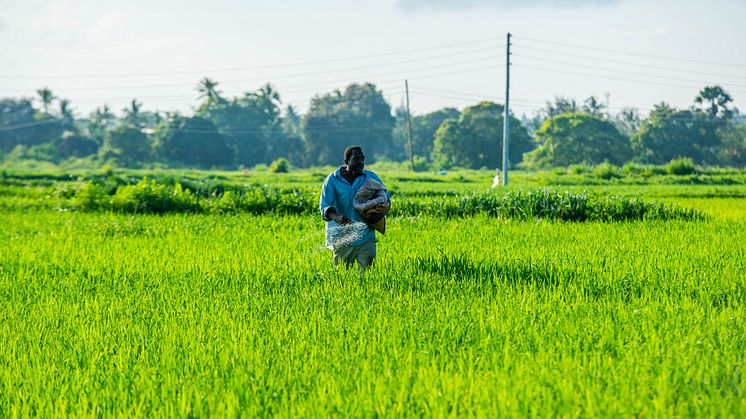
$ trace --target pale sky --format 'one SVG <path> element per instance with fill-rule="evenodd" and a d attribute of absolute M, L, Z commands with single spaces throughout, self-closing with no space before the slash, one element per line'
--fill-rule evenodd
<path fill-rule="evenodd" d="M 35 97 L 35 90 L 46 85 L 58 96 L 69 99 L 80 116 L 107 102 L 117 113 L 133 98 L 138 98 L 148 110 L 178 110 L 189 114 L 197 104 L 196 83 L 205 75 L 218 81 L 225 96 L 236 96 L 271 81 L 285 102 L 304 112 L 312 95 L 343 88 L 350 82 L 375 82 L 394 108 L 403 102 L 404 78 L 409 79 L 411 108 L 417 114 L 448 106 L 461 108 L 485 99 L 503 101 L 505 89 L 505 33 L 512 32 L 511 107 L 516 114 L 531 113 L 555 96 L 562 95 L 582 100 L 590 95 L 609 100 L 612 112 L 630 105 L 646 111 L 660 101 L 687 108 L 703 85 L 718 83 L 731 93 L 737 106 L 746 112 L 746 0 L 680 1 L 588 0 L 360 0 L 279 0 L 271 2 L 227 0 L 166 2 L 160 0 L 102 1 L 0 1 L 0 97 Z"/>

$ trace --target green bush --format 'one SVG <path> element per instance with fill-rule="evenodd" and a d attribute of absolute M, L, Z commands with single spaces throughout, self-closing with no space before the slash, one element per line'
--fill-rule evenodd
<path fill-rule="evenodd" d="M 77 210 L 84 211 L 93 211 L 106 208 L 110 202 L 110 196 L 106 193 L 106 189 L 100 185 L 92 182 L 88 182 L 78 186 L 78 187 L 70 190 L 60 189 L 56 191 L 61 198 L 72 194 L 72 207 Z"/>
<path fill-rule="evenodd" d="M 592 173 L 594 177 L 609 180 L 613 178 L 620 178 L 621 176 L 617 167 L 617 166 L 611 164 L 607 162 L 605 162 L 598 165 L 594 168 Z"/>
<path fill-rule="evenodd" d="M 118 188 L 111 201 L 111 209 L 118 212 L 139 213 L 193 212 L 201 211 L 201 209 L 194 194 L 188 189 L 184 189 L 178 182 L 172 187 L 162 184 L 158 184 L 153 180 L 149 181 L 145 178 L 135 185 L 128 185 Z"/>
<path fill-rule="evenodd" d="M 652 165 L 654 166 L 646 166 L 640 174 L 644 177 L 651 177 L 657 175 L 664 175 L 668 173 L 666 167 Z"/>
<path fill-rule="evenodd" d="M 579 175 L 591 172 L 591 168 L 589 165 L 585 164 L 571 164 L 567 169 L 568 173 Z"/>
<path fill-rule="evenodd" d="M 288 160 L 284 158 L 279 158 L 274 160 L 269 168 L 269 172 L 276 173 L 288 173 L 290 170 L 290 164 Z"/>
<path fill-rule="evenodd" d="M 646 167 L 638 163 L 632 162 L 628 162 L 622 166 L 621 173 L 626 176 L 634 176 L 641 175 Z"/>
<path fill-rule="evenodd" d="M 691 158 L 680 158 L 676 159 L 673 159 L 665 166 L 666 170 L 669 174 L 676 175 L 681 175 L 679 176 L 694 174 L 696 171 L 696 166 Z"/>

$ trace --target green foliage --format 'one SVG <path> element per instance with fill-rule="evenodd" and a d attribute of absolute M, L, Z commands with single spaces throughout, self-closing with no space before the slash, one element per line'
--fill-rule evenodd
<path fill-rule="evenodd" d="M 214 123 L 207 119 L 200 117 L 188 117 L 175 116 L 170 120 L 164 121 L 156 132 L 155 150 L 159 157 L 166 161 L 174 163 L 205 168 L 228 166 L 234 164 L 235 154 L 235 149 L 228 145 L 224 136 L 219 133 Z"/>
<path fill-rule="evenodd" d="M 412 143 L 413 153 L 415 158 L 425 159 L 427 164 L 431 161 L 434 144 L 435 136 L 438 129 L 443 122 L 448 119 L 458 119 L 460 112 L 454 108 L 443 108 L 424 115 L 411 116 L 412 134 Z M 399 151 L 388 156 L 389 158 L 401 161 L 407 160 L 409 155 L 408 130 L 406 119 L 406 112 L 404 108 L 398 108 L 396 111 L 396 124 L 393 135 L 395 144 Z"/>
<path fill-rule="evenodd" d="M 81 183 L 76 189 L 70 189 L 64 188 L 55 190 L 56 194 L 59 198 L 64 198 L 69 196 L 72 198 L 69 204 L 70 208 L 81 211 L 97 211 L 106 208 L 110 208 L 112 203 L 111 198 L 107 193 L 106 188 L 102 185 L 91 182 Z"/>
<path fill-rule="evenodd" d="M 4 416 L 249 417 L 420 416 L 545 417 L 742 417 L 743 338 L 746 334 L 746 280 L 743 274 L 744 218 L 700 222 L 571 223 L 500 221 L 481 216 L 472 218 L 400 217 L 391 220 L 387 234 L 379 237 L 377 262 L 365 275 L 332 267 L 331 252 L 322 249 L 323 228 L 318 216 L 181 214 L 145 215 L 52 211 L 0 211 L 0 285 L 3 310 L 1 326 L 0 410 Z M 707 208 L 736 204 L 706 198 L 697 205 Z"/>
<path fill-rule="evenodd" d="M 290 164 L 288 160 L 284 158 L 279 158 L 272 162 L 268 170 L 273 173 L 288 173 L 290 170 Z"/>
<path fill-rule="evenodd" d="M 678 158 L 670 161 L 666 166 L 666 170 L 669 174 L 676 175 L 688 175 L 696 173 L 696 166 L 691 158 Z"/>
<path fill-rule="evenodd" d="M 441 124 L 436 133 L 433 154 L 434 161 L 442 167 L 462 167 L 475 169 L 485 167 L 496 168 L 502 163 L 502 154 L 504 106 L 489 102 L 483 102 L 477 105 L 465 108 L 458 119 L 447 119 Z M 516 164 L 521 161 L 523 154 L 532 148 L 531 140 L 526 130 L 517 119 L 510 115 L 510 144 L 509 159 L 511 164 Z"/>
<path fill-rule="evenodd" d="M 544 219 L 575 222 L 594 221 L 665 220 L 675 219 L 696 220 L 704 218 L 702 214 L 691 210 L 679 209 L 663 203 L 647 202 L 641 199 L 622 196 L 596 196 L 585 193 L 563 192 L 548 188 L 511 191 L 502 195 L 477 193 L 453 197 L 444 197 L 397 201 L 392 210 L 392 215 L 422 215 L 448 217 L 463 217 L 484 214 L 491 216 L 524 220 L 531 219 Z"/>
<path fill-rule="evenodd" d="M 742 123 L 737 125 L 730 125 L 724 128 L 721 132 L 721 139 L 722 141 L 719 153 L 719 160 L 724 165 L 731 167 L 738 167 L 742 168 L 746 167 L 746 123 Z"/>
<path fill-rule="evenodd" d="M 545 219 L 574 222 L 593 221 L 616 221 L 654 219 L 677 219 L 694 220 L 703 218 L 701 214 L 659 203 L 622 196 L 601 196 L 544 188 L 530 188 L 501 194 L 483 193 L 413 196 L 394 196 L 391 216 L 409 216 L 470 217 L 482 214 L 500 218 L 525 219 Z M 315 214 L 318 210 L 318 193 L 296 189 L 282 189 L 262 186 L 253 188 L 236 188 L 219 185 L 209 188 L 190 185 L 182 186 L 182 182 L 161 183 L 145 178 L 134 184 L 106 185 L 89 182 L 71 189 L 64 187 L 54 192 L 60 199 L 57 205 L 63 208 L 91 211 L 99 210 L 132 213 L 201 212 L 249 212 L 255 214 Z"/>
<path fill-rule="evenodd" d="M 83 157 L 93 155 L 98 151 L 98 144 L 93 140 L 76 132 L 66 131 L 63 135 L 52 143 L 56 149 L 55 154 L 58 158 Z"/>
<path fill-rule="evenodd" d="M 739 417 L 744 407 L 739 387 L 746 313 L 746 286 L 743 233 L 746 229 L 746 171 L 702 168 L 695 175 L 621 178 L 615 183 L 595 178 L 591 169 L 514 173 L 514 187 L 488 192 L 492 171 L 451 171 L 446 175 L 395 170 L 378 173 L 395 191 L 386 235 L 379 235 L 377 263 L 364 274 L 333 267 L 331 252 L 323 248 L 323 223 L 318 212 L 318 188 L 332 167 L 284 174 L 155 170 L 109 170 L 0 170 L 0 303 L 3 309 L 0 324 L 0 416 L 125 416 L 130 417 L 231 416 L 476 416 L 480 417 L 571 416 L 629 417 L 634 416 Z M 581 188 L 531 188 L 546 175 L 557 181 L 598 182 Z M 660 184 L 696 180 L 713 184 Z M 723 179 L 737 184 L 716 185 Z"/>
<path fill-rule="evenodd" d="M 250 166 L 285 156 L 297 162 L 301 159 L 303 146 L 300 137 L 283 124 L 280 111 L 281 97 L 270 85 L 266 85 L 254 92 L 248 93 L 241 97 L 230 100 L 223 99 L 214 89 L 216 84 L 208 79 L 202 79 L 201 91 L 208 99 L 198 110 L 198 115 L 212 121 L 226 140 L 227 144 L 236 149 L 236 162 L 241 165 Z"/>
<path fill-rule="evenodd" d="M 430 166 L 430 165 L 427 158 L 425 157 L 418 156 L 414 156 L 413 161 L 414 171 L 419 172 L 423 172 L 429 170 Z"/>
<path fill-rule="evenodd" d="M 547 119 L 536 133 L 536 138 L 539 142 L 541 151 L 536 151 L 534 156 L 527 157 L 537 165 L 547 164 L 554 166 L 566 166 L 572 164 L 586 163 L 599 164 L 605 161 L 618 165 L 627 162 L 631 156 L 631 151 L 628 139 L 620 133 L 614 125 L 605 119 L 585 113 L 563 113 Z"/>
<path fill-rule="evenodd" d="M 103 106 L 95 109 L 85 121 L 85 129 L 87 136 L 95 142 L 99 146 L 103 145 L 107 131 L 114 129 L 116 125 L 116 117 L 107 104 Z"/>
<path fill-rule="evenodd" d="M 110 209 L 117 212 L 136 213 L 154 213 L 179 212 L 195 212 L 200 210 L 196 197 L 190 190 L 184 188 L 177 182 L 173 187 L 160 184 L 146 178 L 135 185 L 129 185 L 118 188 L 110 202 Z"/>
<path fill-rule="evenodd" d="M 302 116 L 290 105 L 283 110 L 279 93 L 269 84 L 235 98 L 222 97 L 216 80 L 203 78 L 197 87 L 202 99 L 194 117 L 144 110 L 142 102 L 132 99 L 119 120 L 106 104 L 85 117 L 78 117 L 71 101 L 54 95 L 49 88 L 39 88 L 36 108 L 30 99 L 0 99 L 0 149 L 5 167 L 77 169 L 112 164 L 122 167 L 227 168 L 262 167 L 279 158 L 284 157 L 295 167 L 323 164 L 339 164 L 341 150 L 349 144 L 358 143 L 368 148 L 369 164 L 375 161 L 406 162 L 409 158 L 406 117 L 403 108 L 397 109 L 394 117 L 381 91 L 371 84 L 352 84 L 344 90 L 315 97 L 307 115 Z M 644 121 L 637 109 L 625 108 L 613 116 L 594 95 L 580 103 L 570 98 L 557 97 L 534 115 L 521 117 L 521 122 L 511 117 L 511 167 L 521 169 L 540 170 L 579 164 L 595 165 L 606 161 L 618 166 L 629 162 L 662 165 L 677 157 L 688 157 L 702 167 L 746 167 L 746 140 L 744 119 L 733 105 L 733 97 L 719 85 L 700 89 L 691 108 L 681 111 L 662 103 Z M 453 108 L 444 108 L 427 114 L 412 116 L 413 154 L 417 160 L 416 169 L 461 167 L 476 169 L 497 167 L 501 162 L 503 113 L 500 105 L 485 102 L 466 108 L 463 113 Z M 659 168 L 651 167 L 627 173 L 636 177 L 655 176 Z M 529 137 L 524 125 L 536 134 L 537 144 Z M 574 167 L 568 174 L 580 175 Z"/>
<path fill-rule="evenodd" d="M 621 177 L 618 167 L 607 162 L 605 162 L 598 165 L 594 168 L 592 173 L 595 177 L 603 179 L 608 180 Z"/>
<path fill-rule="evenodd" d="M 709 118 L 706 113 L 689 110 L 676 110 L 665 104 L 659 104 L 652 112 L 632 139 L 633 146 L 642 161 L 654 164 L 665 164 L 671 160 L 682 156 L 692 158 L 695 163 L 702 164 L 714 164 L 716 160 L 717 150 L 720 144 L 718 129 L 723 126 L 723 122 Z"/>
<path fill-rule="evenodd" d="M 730 120 L 733 115 L 733 111 L 728 107 L 733 101 L 733 97 L 726 92 L 722 87 L 718 85 L 713 86 L 707 86 L 700 91 L 694 101 L 697 105 L 701 106 L 703 112 L 707 113 L 711 119 L 719 119 L 725 121 Z"/>
<path fill-rule="evenodd" d="M 129 167 L 137 167 L 139 163 L 145 162 L 151 159 L 151 144 L 149 138 L 143 133 L 141 128 L 130 124 L 123 124 L 113 130 L 107 131 L 105 135 L 104 145 L 101 150 L 101 157 L 105 160 L 113 159 L 117 164 Z"/>
<path fill-rule="evenodd" d="M 14 127 L 15 129 L 0 130 L 0 150 L 10 151 L 19 146 L 31 147 L 55 141 L 62 136 L 64 129 L 58 120 L 46 113 L 37 112 L 33 107 L 31 101 L 27 99 L 0 99 L 0 129 Z M 24 127 L 19 129 L 16 127 Z"/>
<path fill-rule="evenodd" d="M 568 172 L 574 174 L 585 174 L 589 173 L 593 171 L 593 168 L 587 164 L 573 164 L 568 167 Z"/>
<path fill-rule="evenodd" d="M 307 114 L 302 123 L 302 128 L 307 147 L 308 163 L 312 165 L 333 165 L 342 163 L 344 149 L 351 144 L 362 146 L 368 156 L 368 161 L 373 162 L 376 158 L 386 156 L 392 144 L 392 132 L 395 121 L 391 113 L 391 108 L 380 90 L 370 83 L 348 85 L 344 92 L 337 91 L 313 98 Z"/>
<path fill-rule="evenodd" d="M 623 165 L 621 171 L 622 175 L 627 176 L 637 176 L 642 174 L 645 169 L 645 166 L 638 163 L 632 162 L 628 162 Z"/>

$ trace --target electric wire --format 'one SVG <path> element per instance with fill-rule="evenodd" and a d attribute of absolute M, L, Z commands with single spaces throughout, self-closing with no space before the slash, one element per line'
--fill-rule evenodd
<path fill-rule="evenodd" d="M 687 58 L 662 56 L 658 55 L 640 53 L 603 48 L 594 47 L 576 44 L 526 37 L 518 36 L 517 39 L 533 42 L 555 45 L 570 48 L 581 49 L 616 54 L 649 58 L 661 60 L 687 62 L 708 65 L 738 67 L 746 68 L 746 64 L 717 62 L 691 59 Z"/>
<path fill-rule="evenodd" d="M 0 75 L 0 79 L 28 79 L 55 78 L 59 79 L 66 78 L 116 78 L 133 77 L 156 76 L 172 76 L 182 74 L 197 74 L 265 69 L 272 69 L 343 62 L 408 54 L 441 49 L 445 49 L 474 44 L 499 41 L 506 38 L 504 36 L 479 39 L 429 47 L 403 50 L 374 54 L 311 61 L 255 66 L 234 67 L 224 68 L 181 71 L 124 73 L 100 74 L 60 75 L 48 75 L 44 76 L 38 75 L 30 76 L 26 75 L 22 76 L 14 75 Z"/>

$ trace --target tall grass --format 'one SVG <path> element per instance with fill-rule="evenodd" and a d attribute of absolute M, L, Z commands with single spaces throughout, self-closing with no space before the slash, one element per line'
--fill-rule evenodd
<path fill-rule="evenodd" d="M 554 223 L 494 219 L 482 213 L 471 218 L 393 217 L 380 241 L 377 263 L 364 275 L 332 267 L 330 251 L 323 249 L 323 224 L 318 218 L 305 216 L 188 214 L 140 215 L 94 212 L 0 211 L 0 417 L 17 416 L 468 416 L 741 417 L 746 410 L 743 366 L 746 359 L 746 247 L 742 238 L 745 220 Z"/>

